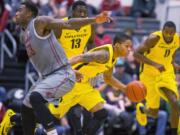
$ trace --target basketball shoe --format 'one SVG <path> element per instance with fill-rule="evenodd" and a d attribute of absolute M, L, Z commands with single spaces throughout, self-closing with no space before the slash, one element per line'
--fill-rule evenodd
<path fill-rule="evenodd" d="M 0 124 L 0 135 L 7 135 L 11 127 L 15 125 L 15 123 L 12 123 L 10 120 L 11 117 L 15 115 L 15 112 L 12 110 L 10 109 L 9 108 L 6 112 L 2 121 Z"/>
<path fill-rule="evenodd" d="M 143 110 L 144 106 L 142 103 L 138 103 L 136 106 L 136 119 L 138 123 L 142 126 L 145 126 L 147 123 L 147 115 L 143 112 L 142 108 Z"/>

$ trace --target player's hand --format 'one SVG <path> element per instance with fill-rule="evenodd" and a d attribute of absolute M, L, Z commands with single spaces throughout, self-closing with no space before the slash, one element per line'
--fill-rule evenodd
<path fill-rule="evenodd" d="M 82 77 L 83 79 L 83 74 L 76 70 L 74 70 L 76 76 L 76 80 L 77 82 L 81 82 Z"/>
<path fill-rule="evenodd" d="M 156 64 L 155 67 L 161 72 L 165 71 L 165 69 L 164 65 L 158 64 Z"/>
<path fill-rule="evenodd" d="M 127 85 L 125 85 L 123 90 L 121 91 L 125 93 L 127 90 Z"/>
<path fill-rule="evenodd" d="M 118 91 L 122 91 L 120 92 L 126 93 L 127 87 L 127 85 L 122 85 L 121 89 L 115 88 L 116 87 L 112 88 Z"/>
<path fill-rule="evenodd" d="M 109 11 L 103 11 L 103 12 L 96 16 L 95 19 L 96 23 L 99 24 L 106 22 L 112 22 L 112 18 L 109 17 L 108 12 Z"/>

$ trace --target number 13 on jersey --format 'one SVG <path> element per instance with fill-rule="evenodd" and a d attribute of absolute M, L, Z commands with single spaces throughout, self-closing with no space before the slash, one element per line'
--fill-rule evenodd
<path fill-rule="evenodd" d="M 76 48 L 80 48 L 81 39 L 79 38 L 75 39 L 73 39 L 71 40 L 72 44 L 72 49 Z"/>

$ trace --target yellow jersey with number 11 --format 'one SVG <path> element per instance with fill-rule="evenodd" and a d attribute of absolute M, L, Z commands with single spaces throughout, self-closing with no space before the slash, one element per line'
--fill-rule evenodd
<path fill-rule="evenodd" d="M 144 55 L 151 60 L 160 64 L 164 65 L 166 71 L 164 72 L 167 73 L 173 73 L 174 75 L 174 69 L 172 64 L 173 56 L 175 52 L 179 46 L 180 44 L 179 40 L 179 36 L 176 32 L 175 34 L 172 42 L 168 44 L 168 43 L 165 42 L 163 36 L 162 31 L 157 31 L 151 34 L 156 35 L 160 37 L 160 38 L 157 44 L 146 53 Z M 154 76 L 159 75 L 160 73 L 156 68 L 150 65 L 146 64 L 142 64 L 141 67 L 141 71 L 142 73 L 147 75 Z"/>

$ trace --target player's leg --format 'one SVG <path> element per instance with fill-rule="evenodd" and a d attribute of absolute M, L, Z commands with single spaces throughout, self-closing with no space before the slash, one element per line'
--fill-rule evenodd
<path fill-rule="evenodd" d="M 160 102 L 160 97 L 158 93 L 156 91 L 156 85 L 155 78 L 153 77 L 147 76 L 143 74 L 141 74 L 140 79 L 145 85 L 147 89 L 147 95 L 145 99 L 146 103 L 146 105 L 142 104 L 143 103 L 138 103 L 136 106 L 136 117 L 137 121 L 141 126 L 145 126 L 147 123 L 147 116 L 154 117 L 152 118 L 157 118 Z"/>
<path fill-rule="evenodd" d="M 179 95 L 176 82 L 175 79 L 175 75 L 173 74 L 163 74 L 157 78 L 157 84 L 156 86 L 158 91 L 162 98 L 168 102 L 171 108 L 170 118 L 170 122 L 171 126 L 172 135 L 177 135 L 177 131 L 179 120 L 179 114 L 178 103 Z"/>
<path fill-rule="evenodd" d="M 81 106 L 77 105 L 73 107 L 68 111 L 67 115 L 68 121 L 71 127 L 72 135 L 83 135 L 82 129 L 81 122 L 82 109 Z"/>
<path fill-rule="evenodd" d="M 93 113 L 93 117 L 88 124 L 88 126 L 84 128 L 84 133 L 87 135 L 95 135 L 95 134 L 104 122 L 106 120 L 107 116 L 108 115 L 107 110 L 104 109 L 104 105 L 105 101 L 104 100 L 101 96 L 99 92 L 100 91 L 95 90 L 91 91 L 93 92 L 87 93 L 85 97 L 78 103 L 89 111 Z"/>
<path fill-rule="evenodd" d="M 49 110 L 50 109 L 47 109 L 46 105 L 45 105 L 48 101 L 44 99 L 42 95 L 39 93 L 35 91 L 31 93 L 30 96 L 30 103 L 33 109 L 35 114 L 36 114 L 37 119 L 43 126 L 46 130 L 47 132 L 54 128 L 55 126 L 52 115 L 51 114 Z"/>
<path fill-rule="evenodd" d="M 85 130 L 89 123 L 92 119 L 93 118 L 92 113 L 87 110 L 84 108 L 82 109 L 83 119 L 83 128 L 82 126 L 83 132 Z"/>
<path fill-rule="evenodd" d="M 52 104 L 49 105 L 49 108 L 52 114 L 57 117 L 62 118 L 67 112 L 67 115 L 68 121 L 72 129 L 73 130 L 71 134 L 74 135 L 80 135 L 82 134 L 81 119 L 80 121 L 81 113 L 81 108 L 80 106 L 76 106 L 76 105 L 79 101 L 81 97 L 82 96 L 78 95 L 77 91 L 74 89 L 75 87 L 72 89 L 74 90 L 72 90 L 63 96 L 61 101 L 57 107 L 56 107 Z"/>
<path fill-rule="evenodd" d="M 71 90 L 74 85 L 74 82 L 68 78 L 66 77 L 69 75 L 65 75 L 65 72 L 63 71 L 57 71 L 57 73 L 54 73 L 46 77 L 37 84 L 35 88 L 31 91 L 25 99 L 23 103 L 24 103 L 24 107 L 32 107 L 34 112 L 36 116 L 38 121 L 42 124 L 45 129 L 47 133 L 47 135 L 52 135 L 50 134 L 56 135 L 58 134 L 56 129 L 55 128 L 55 123 L 54 123 L 52 115 L 46 105 L 46 103 L 51 102 L 58 101 L 58 98 L 62 97 L 63 95 Z M 27 130 L 27 129 L 23 129 L 26 130 L 25 133 Z M 25 113 L 24 115 L 26 116 Z"/>
<path fill-rule="evenodd" d="M 101 102 L 99 103 L 90 110 L 90 112 L 94 113 L 93 114 L 93 117 L 91 121 L 89 123 L 87 127 L 89 127 L 87 130 L 87 135 L 94 135 L 98 130 L 104 123 L 107 118 L 108 114 L 107 110 L 105 109 L 104 108 L 104 103 Z"/>
<path fill-rule="evenodd" d="M 27 106 L 23 104 L 21 108 L 22 125 L 23 131 L 25 135 L 34 135 L 35 125 L 35 116 L 34 112 L 32 108 L 28 107 Z"/>
<path fill-rule="evenodd" d="M 177 131 L 179 120 L 179 114 L 178 103 L 176 94 L 172 91 L 164 87 L 159 88 L 161 89 L 161 92 L 162 90 L 164 94 L 167 98 L 169 102 L 171 109 L 170 118 L 170 122 L 172 135 L 177 135 Z"/>

